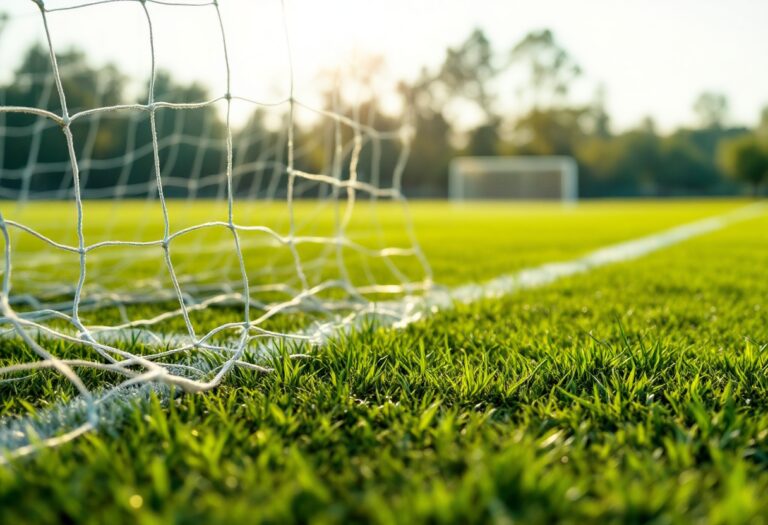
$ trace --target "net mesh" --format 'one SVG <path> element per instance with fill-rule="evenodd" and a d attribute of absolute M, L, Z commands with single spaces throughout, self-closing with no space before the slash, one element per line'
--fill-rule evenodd
<path fill-rule="evenodd" d="M 286 17 L 281 13 L 288 53 L 288 94 L 276 102 L 262 103 L 232 90 L 232 70 L 225 22 L 218 2 L 178 3 L 153 0 L 109 0 L 52 7 L 36 0 L 44 40 L 10 84 L 0 86 L 0 228 L 4 250 L 0 304 L 0 390 L 34 405 L 43 404 L 36 386 L 43 378 L 55 379 L 45 404 L 73 398 L 83 408 L 64 434 L 40 437 L 47 445 L 65 440 L 98 424 L 100 400 L 151 382 L 196 392 L 216 387 L 235 368 L 266 372 L 263 356 L 278 349 L 299 358 L 307 348 L 378 315 L 396 322 L 408 312 L 387 306 L 393 298 L 417 297 L 431 286 L 430 268 L 414 236 L 401 185 L 412 131 L 407 123 L 377 114 L 370 103 L 351 107 L 333 93 L 321 109 L 304 103 L 295 96 Z M 59 52 L 50 33 L 57 13 L 88 15 L 88 10 L 129 3 L 145 17 L 152 71 L 138 102 L 121 103 L 114 85 L 120 74 L 114 68 L 90 69 L 75 51 Z M 179 86 L 157 67 L 153 8 L 199 9 L 215 29 L 224 78 L 225 92 L 210 97 L 201 85 Z M 34 432 L 22 429 L 14 445 L 21 451 L 32 446 Z M 252 115 L 243 123 L 233 124 L 233 113 Z M 18 104 L 33 97 L 34 105 Z"/>

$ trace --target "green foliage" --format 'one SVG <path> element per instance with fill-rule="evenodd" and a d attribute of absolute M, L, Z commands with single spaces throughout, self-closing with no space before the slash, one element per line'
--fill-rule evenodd
<path fill-rule="evenodd" d="M 518 120 L 515 126 L 515 133 L 517 140 L 516 151 L 522 154 L 541 155 L 573 155 L 587 135 L 585 128 L 585 118 L 588 114 L 588 108 L 557 108 L 545 110 L 535 109 Z"/>
<path fill-rule="evenodd" d="M 81 163 L 81 190 L 111 189 L 113 194 L 128 187 L 141 187 L 136 196 L 152 190 L 153 175 L 152 138 L 148 112 L 136 110 L 122 110 L 106 114 L 96 113 L 78 119 L 71 126 L 76 153 Z M 4 114 L 7 135 L 2 136 L 0 147 L 4 148 L 1 168 L 9 173 L 36 166 L 40 169 L 25 177 L 0 176 L 0 188 L 26 189 L 43 194 L 73 187 L 72 170 L 50 169 L 51 163 L 69 164 L 69 155 L 61 128 L 44 118 L 18 113 Z M 160 162 L 168 178 L 184 179 L 189 177 L 196 162 L 203 175 L 219 172 L 223 161 L 222 148 L 195 145 L 189 141 L 181 141 L 175 154 L 163 145 L 176 136 L 199 137 L 204 134 L 209 144 L 224 140 L 224 126 L 213 107 L 184 111 L 184 118 L 180 120 L 178 111 L 165 108 L 156 110 L 156 117 Z M 82 52 L 74 50 L 56 54 L 69 114 L 126 103 L 148 102 L 148 91 L 134 100 L 126 98 L 126 78 L 112 65 L 96 68 L 90 65 Z M 0 87 L 0 97 L 5 105 L 42 108 L 57 113 L 61 112 L 59 97 L 54 85 L 48 51 L 39 45 L 28 50 L 10 83 Z M 161 71 L 157 75 L 155 85 L 155 99 L 170 102 L 200 102 L 210 98 L 205 88 L 196 84 L 185 86 L 175 83 L 169 74 Z M 169 197 L 186 195 L 187 187 L 179 188 L 170 184 L 166 191 Z M 101 161 L 109 167 L 94 167 Z M 131 161 L 125 162 L 126 154 Z"/>
<path fill-rule="evenodd" d="M 583 167 L 585 190 L 587 194 L 610 195 L 670 195 L 711 194 L 734 192 L 734 187 L 723 180 L 717 165 L 716 151 L 718 143 L 744 131 L 737 129 L 711 128 L 703 129 L 681 129 L 667 136 L 659 136 L 652 127 L 646 126 L 610 137 L 591 137 L 579 143 L 574 153 Z"/>
<path fill-rule="evenodd" d="M 606 194 L 654 194 L 656 177 L 662 166 L 661 146 L 657 135 L 653 132 L 640 129 L 631 131 L 612 138 L 593 138 L 586 141 L 578 150 L 577 157 L 586 168 L 588 180 L 599 181 L 599 185 L 605 188 Z"/>
<path fill-rule="evenodd" d="M 718 128 L 722 126 L 728 111 L 728 101 L 724 94 L 713 92 L 704 92 L 695 100 L 693 108 L 699 119 L 701 125 L 705 128 Z"/>
<path fill-rule="evenodd" d="M 528 67 L 530 78 L 530 90 L 534 108 L 538 109 L 541 104 L 556 104 L 563 101 L 567 95 L 573 81 L 582 74 L 581 68 L 564 48 L 557 42 L 551 30 L 544 29 L 530 32 L 518 43 L 512 49 L 509 56 L 512 62 L 522 62 Z"/>
<path fill-rule="evenodd" d="M 416 81 L 399 84 L 406 111 L 400 115 L 387 114 L 375 96 L 355 106 L 328 92 L 325 107 L 385 131 L 396 130 L 405 119 L 416 127 L 403 183 L 406 193 L 413 196 L 446 196 L 448 164 L 455 155 L 538 154 L 574 155 L 580 166 L 580 195 L 587 197 L 642 195 L 734 194 L 739 187 L 723 178 L 722 171 L 736 161 L 717 162 L 714 153 L 719 143 L 745 130 L 726 127 L 727 101 L 720 93 L 703 93 L 693 104 L 702 128 L 680 129 L 666 136 L 642 126 L 617 134 L 611 134 L 604 89 L 598 87 L 593 104 L 574 104 L 568 96 L 574 83 L 581 77 L 581 68 L 549 29 L 529 32 L 510 50 L 498 51 L 479 28 L 457 45 L 447 49 L 443 63 L 434 71 L 424 70 Z M 148 111 L 124 109 L 80 118 L 72 126 L 76 151 L 81 163 L 81 188 L 87 195 L 113 195 L 116 182 L 134 198 L 153 191 L 154 165 Z M 225 161 L 225 128 L 221 112 L 212 105 L 180 111 L 161 107 L 156 112 L 161 163 L 167 197 L 214 197 L 222 193 L 221 175 Z M 71 169 L 62 167 L 70 162 L 65 139 L 59 126 L 45 118 L 17 113 L 3 115 L 6 133 L 2 138 L 0 190 L 10 196 L 27 191 L 58 197 L 73 184 Z M 252 113 L 246 124 L 233 130 L 233 152 L 236 165 L 233 188 L 237 196 L 254 197 L 273 195 L 287 187 L 284 163 L 287 154 L 286 115 L 263 108 Z M 71 50 L 57 54 L 70 113 L 118 104 L 147 103 L 147 91 L 133 98 L 125 77 L 113 66 L 93 67 L 81 51 Z M 43 108 L 60 113 L 58 94 L 50 75 L 51 67 L 47 49 L 37 45 L 27 51 L 12 79 L 0 87 L 1 104 Z M 340 168 L 331 166 L 328 145 L 336 131 L 331 119 L 308 123 L 300 118 L 294 132 L 298 152 L 294 167 L 311 173 L 335 169 L 344 177 L 349 168 L 345 161 Z M 384 140 L 378 153 L 367 143 L 360 153 L 359 168 L 383 185 L 391 184 L 399 149 L 398 143 Z M 212 97 L 201 85 L 182 85 L 161 70 L 155 81 L 155 100 L 170 102 L 204 102 Z M 505 115 L 500 108 L 501 89 L 510 78 L 522 79 L 517 85 L 521 114 Z M 376 83 L 372 73 L 353 80 L 363 86 Z M 746 151 L 739 162 L 748 172 L 753 164 Z M 341 135 L 344 142 L 352 140 L 352 130 L 342 125 Z M 30 175 L 24 169 L 35 164 L 48 167 Z M 755 131 L 767 143 L 768 124 Z M 319 189 L 305 191 L 304 196 L 313 196 Z M 378 170 L 373 168 L 374 158 L 381 160 Z M 754 181 L 757 175 L 747 175 L 745 180 Z"/>
<path fill-rule="evenodd" d="M 493 63 L 494 55 L 490 42 L 482 30 L 476 28 L 458 48 L 449 48 L 446 52 L 445 60 L 436 78 L 447 91 L 449 97 L 463 97 L 475 102 L 487 117 L 493 116 L 493 108 L 494 96 L 489 92 L 490 84 L 499 72 L 498 68 Z"/>
<path fill-rule="evenodd" d="M 761 141 L 758 134 L 746 134 L 723 143 L 719 152 L 720 162 L 724 169 L 729 175 L 751 185 L 755 197 L 758 193 L 760 186 L 768 180 L 768 142 Z"/>

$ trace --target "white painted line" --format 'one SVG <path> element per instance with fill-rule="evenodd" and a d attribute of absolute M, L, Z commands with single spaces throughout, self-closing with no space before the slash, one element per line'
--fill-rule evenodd
<path fill-rule="evenodd" d="M 356 314 L 353 319 L 316 326 L 294 336 L 309 337 L 316 344 L 322 344 L 333 338 L 356 330 L 373 319 L 382 327 L 401 328 L 434 313 L 451 309 L 457 303 L 471 303 L 479 300 L 501 297 L 522 290 L 545 286 L 562 278 L 582 274 L 606 265 L 633 260 L 693 238 L 722 229 L 730 225 L 757 217 L 765 213 L 767 207 L 761 203 L 756 203 L 725 214 L 700 220 L 636 239 L 603 247 L 571 261 L 549 263 L 501 276 L 481 284 L 470 284 L 451 289 L 435 289 L 423 296 L 405 298 L 401 300 L 375 303 L 370 308 Z M 93 428 L 87 423 L 81 423 L 85 410 L 83 401 L 77 399 L 69 404 L 57 406 L 34 418 L 10 419 L 0 420 L 0 451 L 6 451 L 5 456 L 0 455 L 0 465 L 10 458 L 29 454 L 43 446 L 55 446 L 71 440 Z M 134 405 L 137 400 L 147 399 L 150 393 L 166 398 L 171 394 L 167 386 L 150 383 L 128 391 L 126 396 L 113 390 L 97 401 L 101 426 L 118 422 L 127 408 Z M 275 348 L 275 341 L 263 345 L 260 349 L 265 355 Z M 37 442 L 30 444 L 32 434 Z"/>
<path fill-rule="evenodd" d="M 632 240 L 600 248 L 574 260 L 556 263 L 548 263 L 540 266 L 522 270 L 514 274 L 499 277 L 480 285 L 466 285 L 449 291 L 451 298 L 463 302 L 471 302 L 482 298 L 497 297 L 523 289 L 543 286 L 562 278 L 587 272 L 605 265 L 633 260 L 693 238 L 722 229 L 732 224 L 755 218 L 765 213 L 767 207 L 761 203 L 755 203 L 728 213 L 675 227 L 667 230 Z"/>

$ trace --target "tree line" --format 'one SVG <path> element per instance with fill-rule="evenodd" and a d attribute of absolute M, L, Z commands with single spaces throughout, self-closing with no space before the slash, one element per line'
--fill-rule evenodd
<path fill-rule="evenodd" d="M 423 70 L 416 80 L 398 84 L 403 114 L 388 114 L 375 96 L 352 104 L 330 90 L 325 96 L 325 107 L 375 128 L 394 132 L 407 119 L 415 128 L 402 184 L 407 195 L 419 197 L 446 197 L 448 164 L 457 155 L 571 155 L 579 162 L 581 197 L 713 195 L 739 194 L 747 188 L 757 195 L 768 182 L 768 108 L 755 129 L 727 125 L 728 102 L 721 93 L 702 93 L 693 103 L 699 125 L 661 134 L 650 118 L 626 131 L 614 132 L 605 105 L 605 92 L 598 88 L 590 104 L 572 102 L 572 85 L 584 74 L 581 67 L 549 30 L 532 31 L 509 50 L 498 52 L 481 30 L 475 30 L 460 44 L 447 50 L 440 67 Z M 140 197 L 156 191 L 152 125 L 147 111 L 118 110 L 85 116 L 71 125 L 80 169 L 80 186 L 87 197 Z M 194 109 L 159 109 L 155 112 L 157 144 L 165 194 L 170 197 L 217 197 L 226 192 L 226 129 L 223 112 L 214 104 Z M 61 197 L 72 191 L 73 183 L 66 141 L 58 125 L 42 117 L 13 112 L 0 114 L 0 197 L 36 196 Z M 294 167 L 305 171 L 347 176 L 353 155 L 361 178 L 386 187 L 397 177 L 400 146 L 397 140 L 371 141 L 369 136 L 355 146 L 354 130 L 329 118 L 296 123 Z M 233 129 L 233 188 L 238 197 L 277 197 L 287 189 L 287 113 L 258 108 L 244 124 Z M 56 55 L 70 112 L 126 103 L 128 81 L 114 65 L 94 67 L 82 51 L 69 50 Z M 59 100 L 47 50 L 38 45 L 28 49 L 11 79 L 0 87 L 0 105 L 38 107 L 60 113 Z M 155 82 L 155 100 L 184 103 L 211 99 L 203 85 L 177 83 L 168 72 L 159 72 Z M 313 196 L 330 190 L 319 182 L 306 181 L 296 189 L 296 196 Z M 504 94 L 525 111 L 511 116 L 503 109 Z M 147 102 L 147 88 L 133 98 Z M 510 76 L 518 80 L 510 87 Z"/>
<path fill-rule="evenodd" d="M 442 66 L 434 73 L 424 72 L 421 81 L 412 86 L 403 86 L 418 113 L 418 127 L 432 133 L 420 133 L 415 150 L 417 173 L 429 172 L 435 193 L 444 191 L 446 162 L 454 155 L 570 155 L 576 159 L 580 168 L 579 195 L 587 197 L 636 196 L 723 195 L 741 193 L 746 185 L 756 195 L 768 182 L 768 107 L 763 111 L 757 129 L 726 125 L 728 101 L 721 93 L 704 92 L 695 99 L 692 107 L 698 118 L 698 126 L 680 128 L 668 134 L 659 133 L 652 119 L 647 117 L 635 128 L 617 133 L 612 131 L 610 116 L 605 107 L 605 91 L 598 87 L 590 104 L 574 104 L 569 97 L 573 83 L 584 73 L 580 66 L 549 30 L 532 31 L 506 53 L 497 53 L 482 31 L 476 29 L 461 45 L 447 50 Z M 520 116 L 508 117 L 498 107 L 500 83 L 494 82 L 514 68 L 527 79 L 518 86 L 518 100 L 527 110 Z M 457 131 L 444 109 L 457 101 L 468 102 L 476 107 L 482 117 L 477 125 L 464 131 L 458 146 L 448 138 Z M 440 167 L 430 170 L 436 161 Z"/>

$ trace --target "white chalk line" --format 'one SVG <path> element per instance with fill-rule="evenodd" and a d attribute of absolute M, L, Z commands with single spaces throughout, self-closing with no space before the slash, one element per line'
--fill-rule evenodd
<path fill-rule="evenodd" d="M 454 288 L 435 288 L 422 296 L 406 297 L 401 300 L 372 303 L 368 309 L 355 313 L 353 319 L 340 319 L 338 323 L 326 323 L 292 335 L 292 337 L 310 339 L 320 346 L 331 339 L 352 332 L 373 321 L 379 326 L 399 329 L 435 313 L 451 309 L 458 303 L 469 304 L 480 300 L 498 298 L 523 290 L 545 286 L 565 277 L 575 276 L 611 264 L 630 261 L 697 237 L 723 229 L 736 223 L 759 217 L 765 213 L 767 207 L 762 203 L 755 203 L 724 214 L 688 223 L 649 235 L 603 247 L 570 261 L 548 263 L 501 276 L 481 284 L 469 284 Z M 59 446 L 97 427 L 91 422 L 77 423 L 86 413 L 85 404 L 82 400 L 76 399 L 69 403 L 59 405 L 30 417 L 0 420 L 0 450 L 5 452 L 0 458 L 0 465 L 13 458 L 27 455 L 43 447 Z M 108 390 L 98 401 L 99 427 L 119 422 L 124 412 L 138 402 L 146 401 L 153 393 L 165 401 L 171 396 L 171 390 L 166 384 L 148 383 L 137 387 Z M 280 344 L 273 340 L 258 347 L 255 355 L 269 356 Z M 202 360 L 194 366 L 202 368 Z M 259 370 L 259 365 L 250 365 Z M 71 429 L 62 433 L 63 428 Z"/>
<path fill-rule="evenodd" d="M 768 207 L 762 203 L 754 203 L 727 213 L 674 227 L 667 230 L 597 249 L 581 257 L 571 261 L 550 263 L 520 271 L 514 274 L 501 276 L 483 284 L 462 286 L 449 291 L 450 299 L 461 302 L 473 302 L 480 299 L 497 297 L 509 294 L 521 289 L 540 287 L 562 278 L 584 273 L 596 268 L 615 263 L 630 261 L 696 237 L 723 229 L 733 224 L 756 218 L 764 214 Z"/>

